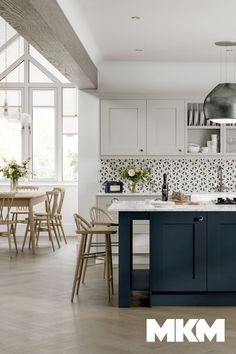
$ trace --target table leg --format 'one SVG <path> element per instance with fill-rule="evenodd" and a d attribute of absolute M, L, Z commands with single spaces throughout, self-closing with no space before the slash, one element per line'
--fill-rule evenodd
<path fill-rule="evenodd" d="M 35 241 L 35 234 L 34 225 L 34 221 L 33 206 L 31 202 L 29 204 L 29 215 L 30 231 L 30 237 L 32 244 L 32 254 L 35 254 L 35 250 L 36 246 Z"/>

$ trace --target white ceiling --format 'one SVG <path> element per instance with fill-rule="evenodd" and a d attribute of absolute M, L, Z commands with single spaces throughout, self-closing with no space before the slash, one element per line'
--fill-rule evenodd
<path fill-rule="evenodd" d="M 212 44 L 220 40 L 236 40 L 236 0 L 230 0 L 77 0 L 78 8 L 75 7 L 75 0 L 57 0 L 84 44 L 95 63 L 99 60 L 106 61 L 219 61 L 219 49 Z M 83 26 L 86 22 L 88 35 L 81 38 L 78 21 L 81 16 L 81 10 L 83 14 Z M 137 21 L 131 20 L 131 16 L 139 16 L 142 18 Z M 135 52 L 135 49 L 143 49 L 143 52 Z"/>

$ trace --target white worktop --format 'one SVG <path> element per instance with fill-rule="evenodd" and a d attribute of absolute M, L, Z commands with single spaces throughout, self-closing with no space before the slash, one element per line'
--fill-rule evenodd
<path fill-rule="evenodd" d="M 132 197 L 160 197 L 161 193 L 149 192 L 139 192 L 133 193 L 129 192 L 125 193 L 126 192 L 118 193 L 111 193 L 100 192 L 96 193 L 96 196 L 100 196 L 113 197 Z"/>
<path fill-rule="evenodd" d="M 204 212 L 236 212 L 236 205 L 217 205 L 212 202 L 196 205 L 164 205 L 160 207 L 154 206 L 148 201 L 147 202 L 143 201 L 117 201 L 112 203 L 108 210 L 111 211 L 125 211 L 129 212 L 134 211 L 134 212 L 145 211 L 176 212 L 181 212 L 179 211 L 190 212 L 199 212 L 197 211 Z"/>

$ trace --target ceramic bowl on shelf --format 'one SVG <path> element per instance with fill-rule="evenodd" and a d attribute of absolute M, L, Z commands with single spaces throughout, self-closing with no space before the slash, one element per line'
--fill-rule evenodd
<path fill-rule="evenodd" d="M 188 152 L 191 153 L 198 153 L 200 150 L 200 145 L 192 143 L 189 143 L 188 146 Z"/>

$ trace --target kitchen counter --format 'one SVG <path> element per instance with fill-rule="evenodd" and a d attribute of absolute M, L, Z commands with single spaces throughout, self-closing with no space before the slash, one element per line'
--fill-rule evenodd
<path fill-rule="evenodd" d="M 151 197 L 155 198 L 160 197 L 161 194 L 160 193 L 148 192 L 141 192 L 133 193 L 129 192 L 125 193 L 126 192 L 118 193 L 111 193 L 99 192 L 95 194 L 97 195 L 95 196 L 99 196 L 114 197 L 133 197 Z"/>
<path fill-rule="evenodd" d="M 160 207 L 154 206 L 149 203 L 149 201 L 145 202 L 141 201 L 118 201 L 112 203 L 108 209 L 110 211 L 125 211 L 130 212 L 128 211 L 137 212 L 175 212 L 236 212 L 236 205 L 217 205 L 212 202 L 208 202 L 203 204 L 195 205 L 179 205 L 177 204 L 172 206 L 168 205 L 164 205 Z"/>
<path fill-rule="evenodd" d="M 149 202 L 141 201 L 120 201 L 112 203 L 108 211 L 119 211 L 119 307 L 129 307 L 133 291 L 148 291 L 149 306 L 236 306 L 236 206 L 228 205 L 216 205 L 211 202 L 199 205 L 182 205 L 166 206 L 159 208 L 151 206 Z M 133 229 L 134 220 L 146 220 L 149 224 L 149 240 L 150 244 L 149 251 L 149 269 L 133 269 L 133 240 L 134 236 Z"/>

